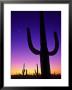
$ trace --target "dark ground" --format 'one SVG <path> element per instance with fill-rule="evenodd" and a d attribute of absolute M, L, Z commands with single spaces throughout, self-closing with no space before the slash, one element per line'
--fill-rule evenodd
<path fill-rule="evenodd" d="M 46 79 L 41 77 L 43 76 L 39 75 L 23 75 L 25 76 L 21 75 L 11 75 L 11 79 Z M 55 75 L 51 75 L 51 77 L 49 78 L 45 78 L 48 79 L 61 79 L 61 75 L 59 74 Z"/>

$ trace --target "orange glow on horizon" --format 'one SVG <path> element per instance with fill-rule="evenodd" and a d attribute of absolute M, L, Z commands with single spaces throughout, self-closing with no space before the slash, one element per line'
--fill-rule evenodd
<path fill-rule="evenodd" d="M 22 74 L 22 69 L 13 68 L 11 71 L 11 75 L 15 75 Z M 61 74 L 61 70 L 58 68 L 53 69 L 51 70 L 51 74 Z M 34 75 L 35 73 L 35 69 L 28 69 L 27 72 L 28 75 Z M 41 73 L 41 71 L 39 67 L 38 72 L 40 75 Z M 26 72 L 25 73 L 26 75 Z"/>

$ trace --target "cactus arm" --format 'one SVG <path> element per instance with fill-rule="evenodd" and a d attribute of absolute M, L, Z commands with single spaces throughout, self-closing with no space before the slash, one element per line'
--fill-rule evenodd
<path fill-rule="evenodd" d="M 47 53 L 51 56 L 54 55 L 57 53 L 59 47 L 59 43 L 58 39 L 57 34 L 58 33 L 54 32 L 55 43 L 55 47 L 53 51 Z"/>
<path fill-rule="evenodd" d="M 40 53 L 40 51 L 39 51 L 33 47 L 32 40 L 31 41 L 31 36 L 29 28 L 27 28 L 27 31 L 28 43 L 30 49 L 34 54 L 39 55 Z"/>

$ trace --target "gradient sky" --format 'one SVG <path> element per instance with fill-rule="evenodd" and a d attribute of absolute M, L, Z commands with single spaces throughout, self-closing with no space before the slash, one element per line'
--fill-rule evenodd
<path fill-rule="evenodd" d="M 22 67 L 23 69 L 23 65 L 25 62 L 25 67 L 28 71 L 29 74 L 33 74 L 35 69 L 36 69 L 36 64 L 38 64 L 39 70 L 39 72 L 41 72 L 40 67 L 40 56 L 38 55 L 33 54 L 30 50 L 28 46 L 27 37 L 27 29 L 25 28 L 29 27 L 30 29 L 33 46 L 37 49 L 40 50 L 40 12 L 38 11 L 11 11 L 11 74 L 16 74 L 21 73 Z M 61 73 L 61 12 L 59 11 L 45 11 L 44 14 L 45 29 L 47 42 L 47 46 L 49 51 L 53 50 L 54 48 L 55 43 L 54 40 L 54 32 L 57 32 L 59 43 L 59 49 L 57 53 L 53 56 L 48 57 L 50 58 L 50 63 L 51 73 Z"/>

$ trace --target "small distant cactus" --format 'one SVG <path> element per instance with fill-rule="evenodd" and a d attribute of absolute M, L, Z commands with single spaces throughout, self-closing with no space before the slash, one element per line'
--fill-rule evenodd
<path fill-rule="evenodd" d="M 26 74 L 25 73 L 25 65 L 24 63 L 22 71 L 22 75 Z"/>
<path fill-rule="evenodd" d="M 36 73 L 38 77 L 38 63 L 37 65 L 37 73 Z"/>
<path fill-rule="evenodd" d="M 35 71 L 35 76 L 36 74 L 36 69 Z"/>
<path fill-rule="evenodd" d="M 26 70 L 26 76 L 27 74 L 27 68 Z"/>
<path fill-rule="evenodd" d="M 38 76 L 38 64 L 35 65 L 37 66 L 35 70 L 35 75 Z"/>

